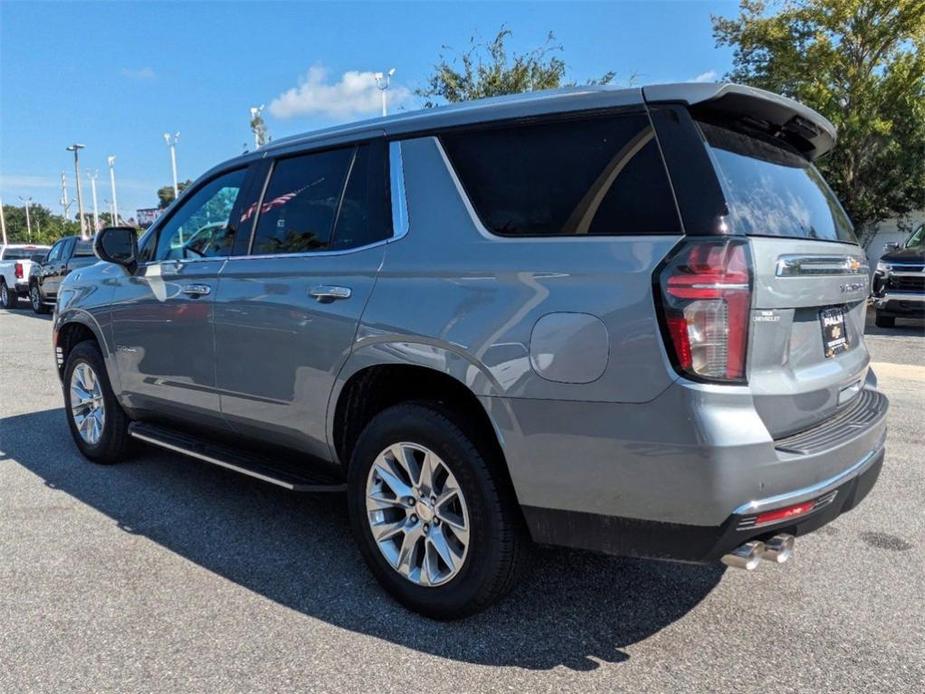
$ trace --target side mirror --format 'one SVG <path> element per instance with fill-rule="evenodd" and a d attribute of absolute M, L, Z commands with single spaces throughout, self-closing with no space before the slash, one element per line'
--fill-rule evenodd
<path fill-rule="evenodd" d="M 121 265 L 133 274 L 137 267 L 138 249 L 137 236 L 135 228 L 124 226 L 118 227 L 107 227 L 98 232 L 94 240 L 93 248 L 96 255 L 102 260 Z"/>
<path fill-rule="evenodd" d="M 884 244 L 884 252 L 888 252 L 890 251 L 899 249 L 902 245 L 898 242 L 889 242 Z"/>

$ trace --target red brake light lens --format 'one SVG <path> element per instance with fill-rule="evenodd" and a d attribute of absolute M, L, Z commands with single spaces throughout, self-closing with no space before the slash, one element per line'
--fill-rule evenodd
<path fill-rule="evenodd" d="M 19 279 L 23 279 L 24 277 L 23 264 L 20 262 L 16 262 L 14 269 L 15 278 Z"/>
<path fill-rule="evenodd" d="M 745 382 L 745 364 L 751 296 L 751 274 L 746 240 L 723 239 L 704 241 L 688 241 L 662 266 L 657 277 L 666 342 L 676 368 L 683 374 L 696 380 L 741 383 Z"/>

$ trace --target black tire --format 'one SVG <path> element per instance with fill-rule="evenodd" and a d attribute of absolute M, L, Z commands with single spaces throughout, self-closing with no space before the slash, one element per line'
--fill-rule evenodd
<path fill-rule="evenodd" d="M 117 401 L 111 386 L 102 356 L 97 344 L 91 340 L 86 340 L 73 347 L 68 355 L 64 371 L 64 390 L 65 412 L 71 433 L 77 447 L 85 457 L 94 462 L 102 464 L 110 464 L 118 462 L 126 457 L 131 439 L 128 434 L 129 419 Z M 80 363 L 86 363 L 92 368 L 100 383 L 105 409 L 105 415 L 102 433 L 97 443 L 92 445 L 83 439 L 77 429 L 71 409 L 71 377 L 74 370 Z"/>
<path fill-rule="evenodd" d="M 30 286 L 29 296 L 30 294 L 30 301 L 33 311 L 37 314 L 45 314 L 49 313 L 50 309 L 42 300 L 41 293 L 37 283 L 32 283 Z"/>
<path fill-rule="evenodd" d="M 390 407 L 375 417 L 362 432 L 355 447 L 348 472 L 348 503 L 352 527 L 363 556 L 378 581 L 395 599 L 408 608 L 428 617 L 442 620 L 460 618 L 479 612 L 505 595 L 518 579 L 525 563 L 529 542 L 515 500 L 489 462 L 488 446 L 477 445 L 478 437 L 470 435 L 464 420 L 433 403 L 411 402 Z M 390 445 L 405 442 L 421 445 L 436 453 L 451 470 L 463 492 L 469 512 L 470 544 L 459 573 L 442 585 L 425 587 L 406 579 L 388 562 L 376 544 L 369 525 L 366 507 L 366 487 L 369 471 L 378 455 Z"/>
<path fill-rule="evenodd" d="M 882 328 L 895 328 L 895 316 L 890 316 L 884 315 L 877 311 L 875 315 L 875 326 Z"/>
<path fill-rule="evenodd" d="M 0 279 L 0 304 L 4 309 L 11 310 L 16 308 L 18 304 L 18 296 L 15 290 L 9 288 L 4 280 Z"/>

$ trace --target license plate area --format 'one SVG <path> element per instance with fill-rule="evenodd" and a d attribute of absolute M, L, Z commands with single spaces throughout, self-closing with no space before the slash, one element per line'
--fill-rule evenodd
<path fill-rule="evenodd" d="M 820 310 L 819 317 L 822 333 L 824 357 L 833 358 L 849 349 L 850 343 L 845 320 L 845 310 L 839 306 Z"/>

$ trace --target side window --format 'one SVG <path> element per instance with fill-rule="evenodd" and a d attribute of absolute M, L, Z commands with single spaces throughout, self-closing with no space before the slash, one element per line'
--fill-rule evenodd
<path fill-rule="evenodd" d="M 234 238 L 235 225 L 229 223 L 232 210 L 245 180 L 246 169 L 240 169 L 217 177 L 198 189 L 171 217 L 160 230 L 153 260 L 169 260 L 224 256 L 230 253 Z"/>
<path fill-rule="evenodd" d="M 333 228 L 347 173 L 355 148 L 350 148 L 298 156 L 280 160 L 276 163 L 260 207 L 260 213 L 251 251 L 255 255 L 301 253 L 328 249 L 331 244 Z"/>
<path fill-rule="evenodd" d="M 77 242 L 73 252 L 73 257 L 90 257 L 94 256 L 92 244 L 90 241 L 85 241 L 81 240 Z"/>
<path fill-rule="evenodd" d="M 510 236 L 591 235 L 621 235 L 679 233 L 681 228 L 670 186 L 649 119 L 644 113 L 566 119 L 443 134 L 440 139 L 473 205 L 484 224 L 495 234 Z"/>
<path fill-rule="evenodd" d="M 336 250 L 355 248 L 386 239 L 392 234 L 390 214 L 386 146 L 384 141 L 358 146 L 335 226 L 334 236 L 330 248 Z"/>
<path fill-rule="evenodd" d="M 61 259 L 64 246 L 67 240 L 63 240 L 54 244 L 48 254 L 46 259 L 46 263 L 60 260 Z"/>

